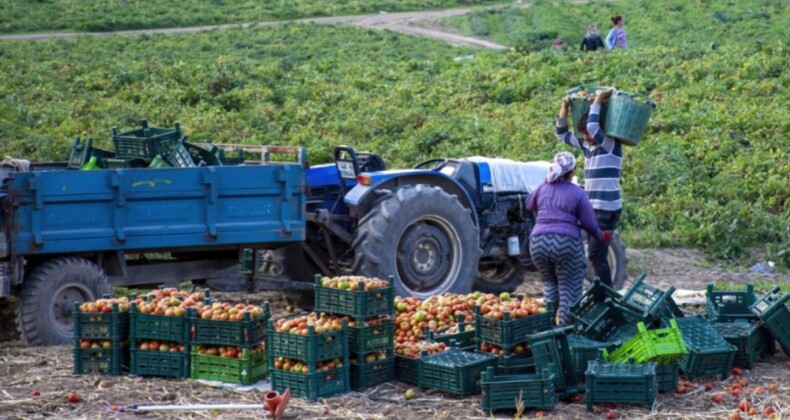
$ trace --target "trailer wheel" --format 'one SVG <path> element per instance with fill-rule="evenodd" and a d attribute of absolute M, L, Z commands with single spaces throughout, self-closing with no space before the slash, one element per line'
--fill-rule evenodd
<path fill-rule="evenodd" d="M 110 282 L 102 270 L 93 263 L 83 258 L 68 257 L 49 261 L 36 268 L 26 280 L 20 303 L 17 310 L 17 324 L 23 339 L 27 345 L 42 345 L 63 344 L 71 342 L 73 329 L 73 306 L 75 301 L 80 303 L 93 300 L 112 293 Z"/>
<path fill-rule="evenodd" d="M 626 247 L 618 232 L 615 231 L 611 242 L 609 246 L 607 258 L 611 272 L 614 289 L 619 291 L 623 288 L 628 277 L 627 266 L 628 261 L 626 253 Z M 587 257 L 588 253 L 588 243 L 585 231 L 585 254 L 587 263 L 586 274 L 586 283 L 589 288 L 595 275 L 594 268 Z"/>
<path fill-rule="evenodd" d="M 511 293 L 523 282 L 526 268 L 509 257 L 500 261 L 495 260 L 489 261 L 481 261 L 479 268 L 480 275 L 474 285 L 475 289 L 482 292 L 499 294 L 504 292 Z"/>
<path fill-rule="evenodd" d="M 402 296 L 415 296 L 422 299 L 447 292 L 460 293 L 470 293 L 478 272 L 478 264 L 481 254 L 479 246 L 479 232 L 473 221 L 470 210 L 462 205 L 457 198 L 437 187 L 423 184 L 402 187 L 380 198 L 360 221 L 353 243 L 355 253 L 354 272 L 362 275 L 383 278 L 394 274 L 396 292 Z"/>

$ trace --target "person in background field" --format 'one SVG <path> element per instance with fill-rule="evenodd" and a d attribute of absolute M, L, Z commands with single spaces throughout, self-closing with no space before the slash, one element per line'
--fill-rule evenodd
<path fill-rule="evenodd" d="M 597 28 L 595 24 L 591 24 L 588 28 L 588 32 L 581 42 L 581 51 L 595 51 L 604 47 L 603 42 L 601 38 L 597 32 Z"/>
<path fill-rule="evenodd" d="M 553 45 L 555 50 L 561 50 L 563 47 L 563 43 L 561 39 L 559 38 L 555 38 Z"/>
<path fill-rule="evenodd" d="M 609 50 L 613 50 L 616 48 L 628 48 L 628 43 L 627 36 L 624 27 L 624 18 L 620 15 L 616 15 L 611 18 L 614 26 L 610 31 L 606 38 L 606 45 Z"/>
<path fill-rule="evenodd" d="M 559 140 L 583 151 L 585 158 L 584 170 L 585 178 L 585 190 L 594 209 L 598 225 L 601 229 L 613 231 L 616 227 L 621 215 L 622 208 L 620 180 L 623 156 L 622 144 L 614 139 L 605 135 L 599 121 L 601 104 L 610 98 L 612 91 L 597 91 L 589 112 L 580 118 L 576 127 L 576 133 L 582 133 L 582 142 L 568 130 L 567 119 L 570 101 L 567 97 L 563 99 L 562 106 L 557 120 L 556 133 Z M 594 268 L 595 274 L 606 285 L 613 287 L 611 271 L 607 258 L 609 245 L 592 234 L 589 240 L 589 258 Z"/>
<path fill-rule="evenodd" d="M 583 190 L 571 181 L 573 177 L 576 163 L 574 156 L 568 152 L 560 152 L 554 158 L 544 182 L 526 198 L 526 208 L 537 212 L 536 224 L 530 236 L 530 254 L 544 284 L 544 300 L 553 304 L 554 320 L 559 312 L 560 326 L 571 324 L 569 309 L 571 304 L 581 298 L 586 268 L 586 264 L 581 237 L 581 228 L 585 229 L 589 235 L 604 243 L 611 242 L 611 232 L 599 230 L 591 203 Z"/>

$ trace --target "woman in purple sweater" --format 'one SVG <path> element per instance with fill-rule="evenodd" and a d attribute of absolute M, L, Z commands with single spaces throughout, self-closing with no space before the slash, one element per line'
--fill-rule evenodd
<path fill-rule="evenodd" d="M 590 235 L 607 244 L 611 241 L 611 231 L 600 231 L 590 200 L 582 188 L 571 182 L 576 164 L 574 156 L 568 152 L 560 152 L 554 158 L 544 182 L 529 195 L 526 201 L 526 208 L 537 212 L 536 224 L 532 231 L 530 241 L 530 253 L 544 283 L 544 300 L 553 304 L 555 319 L 558 311 L 560 316 L 559 325 L 563 326 L 571 324 L 569 311 L 570 305 L 580 298 L 582 293 L 586 264 L 581 235 L 582 227 Z"/>

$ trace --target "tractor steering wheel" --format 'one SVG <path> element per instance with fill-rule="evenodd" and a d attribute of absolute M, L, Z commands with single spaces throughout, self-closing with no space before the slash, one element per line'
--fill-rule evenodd
<path fill-rule="evenodd" d="M 415 169 L 427 169 L 436 170 L 436 171 L 440 170 L 448 164 L 449 160 L 445 158 L 433 158 L 435 159 L 430 159 L 419 163 L 412 168 Z"/>

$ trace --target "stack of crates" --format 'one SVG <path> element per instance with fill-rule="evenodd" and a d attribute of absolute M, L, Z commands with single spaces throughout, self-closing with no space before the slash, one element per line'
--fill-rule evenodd
<path fill-rule="evenodd" d="M 550 330 L 553 326 L 552 316 L 553 312 L 552 303 L 546 302 L 546 312 L 512 319 L 510 312 L 504 312 L 501 320 L 480 314 L 480 306 L 475 306 L 474 312 L 475 320 L 475 341 L 476 350 L 483 353 L 489 353 L 487 346 L 500 348 L 498 363 L 501 374 L 518 374 L 533 373 L 535 369 L 535 363 L 530 350 L 529 335 L 543 331 Z M 517 299 L 523 299 L 523 296 L 517 296 Z M 514 351 L 518 348 L 523 351 Z"/>
<path fill-rule="evenodd" d="M 178 378 L 189 378 L 190 345 L 189 334 L 189 318 L 185 313 L 179 316 L 171 316 L 153 313 L 141 313 L 134 303 L 131 307 L 130 322 L 131 362 L 130 374 L 140 376 L 154 376 Z"/>
<path fill-rule="evenodd" d="M 688 353 L 680 359 L 679 366 L 689 379 L 693 380 L 700 377 L 711 376 L 718 376 L 723 379 L 727 377 L 730 373 L 737 348 L 725 340 L 706 320 L 699 316 L 679 318 L 676 321 Z"/>
<path fill-rule="evenodd" d="M 554 386 L 554 376 L 549 369 L 545 369 L 539 374 L 506 375 L 496 376 L 493 367 L 488 367 L 486 371 L 482 373 L 481 385 L 483 394 L 481 400 L 483 412 L 488 413 L 498 410 L 512 410 L 520 408 L 518 407 L 551 410 L 556 402 L 556 396 Z"/>
<path fill-rule="evenodd" d="M 656 364 L 652 362 L 641 364 L 619 364 L 606 362 L 599 360 L 589 361 L 585 376 L 586 388 L 585 399 L 588 411 L 593 411 L 594 404 L 611 403 L 626 403 L 645 404 L 648 410 L 652 410 L 657 394 Z"/>
<path fill-rule="evenodd" d="M 217 320 L 200 318 L 194 309 L 189 310 L 191 351 L 190 366 L 190 378 L 212 380 L 230 383 L 252 384 L 268 376 L 268 359 L 266 349 L 267 325 L 270 318 L 270 308 L 267 301 L 259 314 L 253 318 L 251 310 L 241 303 L 231 309 L 232 315 L 243 315 L 243 320 Z"/>
<path fill-rule="evenodd" d="M 744 291 L 714 291 L 713 284 L 708 284 L 706 292 L 706 315 L 708 320 L 722 337 L 737 348 L 734 364 L 750 369 L 754 366 L 755 360 L 775 351 L 775 343 L 774 338 L 760 319 L 750 308 L 757 303 L 753 285 L 749 283 Z"/>
<path fill-rule="evenodd" d="M 573 327 L 562 327 L 551 330 L 531 335 L 529 341 L 535 365 L 542 368 L 550 367 L 550 373 L 553 374 L 556 392 L 563 396 L 569 396 L 582 391 L 578 385 L 573 363 L 571 350 L 568 342 L 567 335 L 571 332 Z"/>
<path fill-rule="evenodd" d="M 785 353 L 790 357 L 790 311 L 787 307 L 787 303 L 790 297 L 780 291 L 778 287 L 774 288 L 749 307 L 751 311 L 759 317 L 771 334 L 779 343 Z"/>
<path fill-rule="evenodd" d="M 344 288 L 326 287 L 324 281 L 329 279 L 316 275 L 315 280 L 315 310 L 321 312 L 349 317 L 348 336 L 348 345 L 350 353 L 350 369 L 351 389 L 356 390 L 363 390 L 395 379 L 394 330 L 394 278 L 390 276 L 386 282 L 387 286 L 366 290 L 366 279 L 355 276 L 348 276 L 346 282 L 342 276 L 339 281 L 343 283 L 357 283 L 343 285 Z M 371 279 L 380 282 L 385 280 Z"/>
<path fill-rule="evenodd" d="M 74 329 L 73 333 L 74 341 L 73 348 L 74 374 L 87 374 L 120 375 L 129 368 L 129 311 L 120 311 L 118 302 L 116 302 L 111 305 L 109 312 L 82 312 L 79 304 L 74 303 L 73 321 Z"/>
<path fill-rule="evenodd" d="M 282 393 L 289 387 L 293 396 L 314 400 L 339 394 L 347 393 L 350 389 L 348 347 L 348 331 L 347 322 L 343 320 L 341 328 L 317 332 L 314 325 L 309 325 L 304 314 L 285 318 L 285 323 L 296 322 L 302 325 L 284 327 L 280 332 L 274 320 L 270 320 L 267 335 L 267 349 L 269 356 L 269 367 L 272 389 Z"/>
<path fill-rule="evenodd" d="M 638 333 L 634 337 L 610 354 L 605 350 L 603 351 L 605 359 L 610 362 L 623 364 L 632 362 L 639 363 L 654 362 L 656 366 L 655 371 L 658 392 L 673 390 L 678 381 L 679 369 L 679 360 L 688 353 L 681 333 L 675 319 L 670 319 L 670 327 L 651 330 L 647 330 L 643 323 L 637 323 Z"/>

